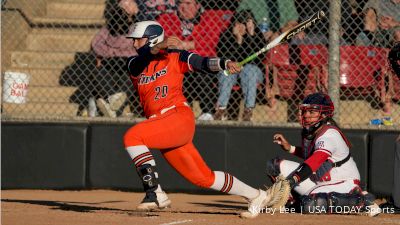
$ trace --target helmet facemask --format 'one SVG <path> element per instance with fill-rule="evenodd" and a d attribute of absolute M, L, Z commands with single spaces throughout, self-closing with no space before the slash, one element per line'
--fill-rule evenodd
<path fill-rule="evenodd" d="M 300 122 L 303 127 L 305 128 L 309 128 L 317 125 L 318 123 L 327 118 L 332 118 L 333 116 L 333 111 L 334 111 L 333 107 L 329 106 L 314 104 L 301 104 L 299 107 L 300 118 Z M 307 112 L 309 112 L 307 116 L 306 118 L 306 115 Z"/>

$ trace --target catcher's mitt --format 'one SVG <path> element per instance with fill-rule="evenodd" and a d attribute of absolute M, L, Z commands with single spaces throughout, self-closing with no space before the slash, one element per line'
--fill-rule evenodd
<path fill-rule="evenodd" d="M 270 195 L 270 199 L 267 205 L 267 207 L 276 209 L 280 209 L 280 208 L 285 206 L 289 198 L 291 191 L 290 182 L 283 177 L 279 176 L 274 184 L 266 191 L 268 197 Z"/>
<path fill-rule="evenodd" d="M 390 51 L 388 55 L 388 58 L 390 66 L 394 73 L 400 78 L 400 42 L 397 42 Z"/>

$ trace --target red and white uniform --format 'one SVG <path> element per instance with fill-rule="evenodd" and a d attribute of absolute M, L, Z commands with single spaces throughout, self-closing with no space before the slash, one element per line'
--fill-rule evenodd
<path fill-rule="evenodd" d="M 305 162 L 310 166 L 314 173 L 311 177 L 302 182 L 293 189 L 301 195 L 306 195 L 318 193 L 327 193 L 332 192 L 345 193 L 349 193 L 354 189 L 359 187 L 360 175 L 355 162 L 352 157 L 339 167 L 334 167 L 325 171 L 323 175 L 317 180 L 315 178 L 315 173 L 327 159 L 333 163 L 342 161 L 348 157 L 350 153 L 349 148 L 349 143 L 346 138 L 339 129 L 333 126 L 326 126 L 319 132 L 313 140 L 303 139 L 301 151 L 296 150 L 291 153 L 305 159 Z M 299 163 L 287 160 L 282 160 L 280 164 L 280 172 L 286 177 L 299 167 Z M 307 158 L 303 156 L 310 154 Z M 307 153 L 307 151 L 312 153 Z"/>

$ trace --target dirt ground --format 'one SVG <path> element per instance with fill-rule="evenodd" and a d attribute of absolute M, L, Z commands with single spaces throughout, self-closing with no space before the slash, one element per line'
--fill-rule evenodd
<path fill-rule="evenodd" d="M 168 194 L 172 202 L 172 207 L 162 211 L 142 212 L 135 210 L 135 206 L 143 199 L 143 193 L 137 193 L 107 190 L 75 191 L 31 190 L 2 190 L 1 195 L 1 225 L 86 225 L 133 224 L 148 225 L 152 224 L 165 225 L 182 224 L 186 225 L 209 224 L 266 224 L 295 225 L 311 224 L 338 225 L 396 224 L 400 225 L 400 214 L 382 214 L 373 218 L 357 215 L 306 215 L 298 213 L 264 213 L 254 219 L 242 219 L 238 216 L 240 212 L 246 209 L 246 204 L 241 197 L 225 195 L 200 195 L 176 193 Z"/>

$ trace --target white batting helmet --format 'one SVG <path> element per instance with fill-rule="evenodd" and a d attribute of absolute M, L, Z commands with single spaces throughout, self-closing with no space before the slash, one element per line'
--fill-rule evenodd
<path fill-rule="evenodd" d="M 158 22 L 154 21 L 142 21 L 134 24 L 132 30 L 128 36 L 126 37 L 129 38 L 148 38 L 148 42 L 150 47 L 152 47 L 157 44 L 163 41 L 164 39 L 164 30 L 160 24 Z"/>

